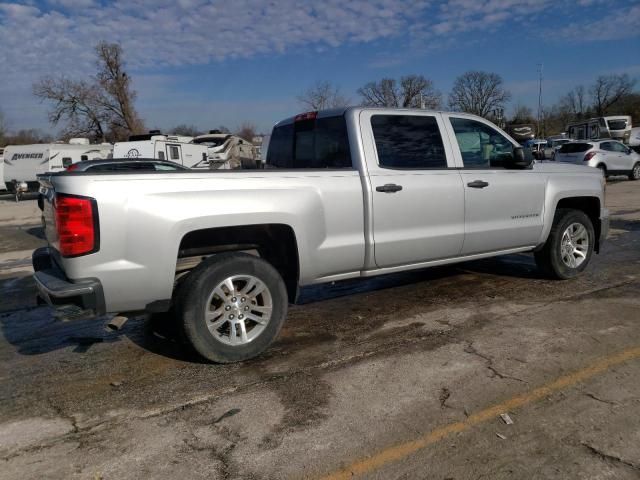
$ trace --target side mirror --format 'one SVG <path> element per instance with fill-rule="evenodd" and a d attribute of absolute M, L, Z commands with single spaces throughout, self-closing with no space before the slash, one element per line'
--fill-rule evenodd
<path fill-rule="evenodd" d="M 512 155 L 508 160 L 507 165 L 509 168 L 520 169 L 526 169 L 531 167 L 533 163 L 533 156 L 529 148 L 525 153 L 525 149 L 522 147 L 514 147 Z"/>

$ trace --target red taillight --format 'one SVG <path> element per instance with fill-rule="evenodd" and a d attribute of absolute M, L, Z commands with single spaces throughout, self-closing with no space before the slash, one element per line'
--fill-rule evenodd
<path fill-rule="evenodd" d="M 585 162 L 590 160 L 595 156 L 597 152 L 589 152 L 585 155 L 584 160 Z"/>
<path fill-rule="evenodd" d="M 54 202 L 56 227 L 59 239 L 59 252 L 64 257 L 70 257 L 82 255 L 94 252 L 98 250 L 97 231 L 97 211 L 94 204 L 94 200 L 90 198 L 64 195 L 57 195 Z"/>
<path fill-rule="evenodd" d="M 316 111 L 311 111 L 313 112 L 308 112 L 296 115 L 294 119 L 295 122 L 303 121 L 308 120 L 315 120 L 317 116 L 318 112 Z"/>
<path fill-rule="evenodd" d="M 74 164 L 69 165 L 66 169 L 66 171 L 73 171 L 77 169 L 78 167 L 78 165 L 74 163 Z"/>

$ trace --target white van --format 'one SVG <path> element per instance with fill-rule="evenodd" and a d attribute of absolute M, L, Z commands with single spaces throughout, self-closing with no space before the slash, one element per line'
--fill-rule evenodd
<path fill-rule="evenodd" d="M 66 143 L 39 144 L 8 146 L 4 148 L 4 167 L 3 180 L 6 188 L 17 194 L 18 187 L 21 191 L 37 191 L 39 184 L 35 176 L 42 173 L 61 171 L 70 165 L 83 160 L 106 159 L 111 157 L 113 149 L 112 144 L 90 144 L 87 138 L 75 138 Z"/>

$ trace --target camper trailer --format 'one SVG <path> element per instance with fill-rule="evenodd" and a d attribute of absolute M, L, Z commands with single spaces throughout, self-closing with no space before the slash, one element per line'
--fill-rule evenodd
<path fill-rule="evenodd" d="M 237 169 L 242 168 L 247 169 L 256 168 L 260 159 L 258 150 L 254 144 L 249 141 L 238 136 L 213 130 L 208 134 L 195 137 L 193 141 L 195 144 L 207 146 L 208 162 L 211 168 Z"/>
<path fill-rule="evenodd" d="M 153 158 L 161 160 L 169 160 L 183 165 L 190 168 L 203 161 L 207 155 L 207 147 L 203 145 L 199 145 L 192 143 L 193 137 L 173 135 L 164 135 L 157 131 L 153 131 L 148 134 L 130 136 L 128 141 L 124 142 L 116 142 L 114 145 L 114 158 Z"/>
<path fill-rule="evenodd" d="M 163 160 L 169 160 L 183 165 L 189 168 L 206 169 L 224 169 L 255 168 L 259 159 L 256 147 L 250 142 L 237 136 L 213 130 L 208 134 L 192 137 L 169 135 L 164 135 L 157 131 L 153 131 L 148 134 L 131 136 L 127 142 L 119 142 L 114 144 L 114 158 L 153 158 Z"/>
<path fill-rule="evenodd" d="M 510 136 L 521 144 L 534 139 L 536 134 L 536 130 L 535 125 L 531 124 L 511 124 L 506 127 L 506 131 Z"/>
<path fill-rule="evenodd" d="M 4 167 L 3 178 L 6 188 L 16 195 L 17 201 L 23 193 L 30 191 L 37 191 L 39 184 L 35 176 L 42 173 L 61 171 L 74 163 L 84 160 L 111 158 L 112 154 L 112 144 L 90 144 L 87 138 L 75 138 L 66 143 L 39 144 L 8 146 L 4 148 Z"/>
<path fill-rule="evenodd" d="M 574 122 L 567 125 L 566 130 L 568 137 L 574 140 L 593 140 L 605 138 L 610 138 L 622 141 L 627 137 L 632 128 L 632 120 L 630 116 L 606 116 L 602 117 L 597 117 L 585 120 Z"/>

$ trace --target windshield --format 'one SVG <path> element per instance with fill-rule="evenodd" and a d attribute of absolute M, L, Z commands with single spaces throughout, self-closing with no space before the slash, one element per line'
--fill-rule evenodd
<path fill-rule="evenodd" d="M 623 130 L 627 128 L 627 120 L 623 119 L 619 119 L 615 120 L 608 120 L 609 129 L 612 130 Z"/>

